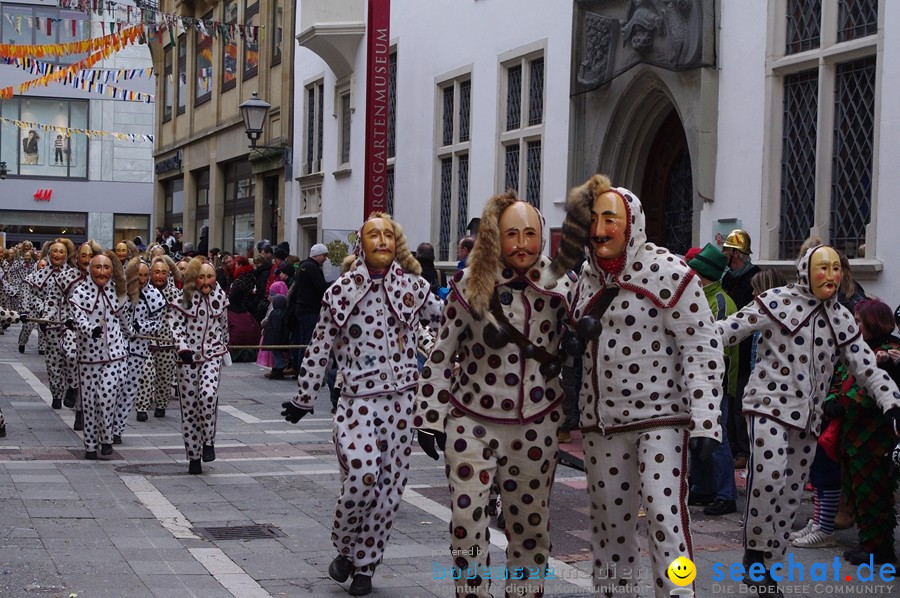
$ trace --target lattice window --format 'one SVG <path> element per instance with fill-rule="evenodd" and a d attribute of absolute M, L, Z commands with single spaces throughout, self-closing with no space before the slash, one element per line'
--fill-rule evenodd
<path fill-rule="evenodd" d="M 395 178 L 393 166 L 387 168 L 386 195 L 386 211 L 388 214 L 395 215 L 394 208 L 395 203 L 394 198 L 394 184 Z"/>
<path fill-rule="evenodd" d="M 304 150 L 305 154 L 304 174 L 310 174 L 322 171 L 322 150 L 323 136 L 322 131 L 324 115 L 324 83 L 318 82 L 306 86 L 306 117 L 305 121 L 306 131 Z"/>
<path fill-rule="evenodd" d="M 794 259 L 798 257 L 799 248 L 808 236 L 814 223 L 815 204 L 817 127 L 818 105 L 818 73 L 814 70 L 785 76 L 784 83 L 783 126 L 781 178 L 780 236 L 779 257 L 783 259 Z"/>
<path fill-rule="evenodd" d="M 443 112 L 442 143 L 443 146 L 451 145 L 453 143 L 454 121 L 454 97 L 455 89 L 452 85 L 443 89 Z"/>
<path fill-rule="evenodd" d="M 859 245 L 865 243 L 865 230 L 871 216 L 873 147 L 874 135 L 874 107 L 876 68 L 875 56 L 837 65 L 835 80 L 835 112 L 832 166 L 831 205 L 831 223 L 830 232 L 831 244 L 851 258 L 859 256 Z"/>
<path fill-rule="evenodd" d="M 878 19 L 878 0 L 839 0 L 838 7 L 838 28 L 837 41 L 841 42 L 871 35 L 877 33 Z"/>
<path fill-rule="evenodd" d="M 792 54 L 820 47 L 822 5 L 822 0 L 788 0 L 786 16 L 786 54 Z"/>
<path fill-rule="evenodd" d="M 449 256 L 449 249 L 451 228 L 452 208 L 452 172 L 453 158 L 446 158 L 441 161 L 440 184 L 440 207 L 439 242 L 439 252 L 441 261 L 447 260 Z"/>
<path fill-rule="evenodd" d="M 315 86 L 311 86 L 307 88 L 307 127 L 306 152 L 306 173 L 314 172 L 313 167 L 315 159 L 313 150 L 316 131 L 315 106 L 316 108 Z"/>
<path fill-rule="evenodd" d="M 520 128 L 521 124 L 521 97 L 522 67 L 518 65 L 508 69 L 507 74 L 507 99 L 506 122 L 506 130 L 508 131 Z"/>
<path fill-rule="evenodd" d="M 340 120 L 341 124 L 340 133 L 340 164 L 348 164 L 350 160 L 351 138 L 351 101 L 350 92 L 345 92 L 340 97 Z"/>
<path fill-rule="evenodd" d="M 519 157 L 520 153 L 518 144 L 505 146 L 505 177 L 504 190 L 514 189 L 518 191 L 519 181 Z"/>
<path fill-rule="evenodd" d="M 529 110 L 529 118 L 528 122 L 529 126 L 539 125 L 543 122 L 544 70 L 544 62 L 543 57 L 530 61 Z"/>
<path fill-rule="evenodd" d="M 667 199 L 665 213 L 665 235 L 666 247 L 677 254 L 685 254 L 691 246 L 692 236 L 693 197 L 692 176 L 690 157 L 688 151 L 683 151 L 676 161 L 670 173 L 667 183 Z"/>
<path fill-rule="evenodd" d="M 470 141 L 470 121 L 471 81 L 467 81 L 460 82 L 459 89 L 459 142 Z"/>
<path fill-rule="evenodd" d="M 539 209 L 541 204 L 541 173 L 542 169 L 541 150 L 542 144 L 540 140 L 535 141 L 529 141 L 527 144 L 527 160 L 526 189 L 525 200 L 532 205 Z"/>
<path fill-rule="evenodd" d="M 469 158 L 467 154 L 459 155 L 458 162 L 458 188 L 457 186 L 458 199 L 457 238 L 460 239 L 466 236 L 468 221 L 468 189 L 469 167 Z"/>
<path fill-rule="evenodd" d="M 397 64 L 397 52 L 391 52 L 389 60 L 388 97 L 388 121 L 387 142 L 388 158 L 395 158 L 396 146 L 396 86 Z"/>

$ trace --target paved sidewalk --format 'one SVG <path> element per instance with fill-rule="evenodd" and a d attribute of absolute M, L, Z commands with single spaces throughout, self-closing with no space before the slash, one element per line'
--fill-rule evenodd
<path fill-rule="evenodd" d="M 216 446 L 218 460 L 204 465 L 203 476 L 188 476 L 177 403 L 170 405 L 165 418 L 137 424 L 132 414 L 123 442 L 109 460 L 84 461 L 81 440 L 71 429 L 73 411 L 50 409 L 43 359 L 36 354 L 36 336 L 23 356 L 16 351 L 16 325 L 0 337 L 0 406 L 7 420 L 8 436 L 0 442 L 0 596 L 23 597 L 175 597 L 347 596 L 346 588 L 327 577 L 326 567 L 334 555 L 329 533 L 338 485 L 338 469 L 331 441 L 330 404 L 323 393 L 314 415 L 293 426 L 279 418 L 280 403 L 293 395 L 293 381 L 268 381 L 254 364 L 237 364 L 224 370 Z M 452 588 L 448 580 L 434 580 L 436 568 L 449 566 L 447 489 L 443 465 L 432 461 L 414 446 L 410 481 L 384 561 L 375 574 L 373 596 L 407 597 L 450 596 Z M 588 505 L 583 472 L 561 465 L 553 495 L 553 565 L 558 579 L 547 585 L 547 596 L 591 595 Z M 740 592 L 737 583 L 713 584 L 713 564 L 740 562 L 740 517 L 736 514 L 711 520 L 692 508 L 698 597 Z M 271 526 L 272 538 L 213 540 L 205 529 L 255 525 Z M 820 582 L 809 581 L 795 596 L 825 596 L 850 588 L 876 590 L 875 583 Z M 794 553 L 806 566 L 807 580 L 812 562 L 832 563 L 845 548 L 841 546 Z M 492 564 L 502 565 L 505 540 L 501 532 L 493 530 Z M 900 595 L 900 583 L 882 584 L 880 595 Z M 838 532 L 843 545 L 852 545 L 856 530 Z M 638 596 L 654 595 L 642 580 Z M 645 540 L 642 567 L 650 567 Z M 804 522 L 812 507 L 804 503 Z"/>

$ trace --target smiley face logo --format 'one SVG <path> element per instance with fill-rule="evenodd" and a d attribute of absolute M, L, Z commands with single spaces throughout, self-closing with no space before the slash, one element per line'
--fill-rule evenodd
<path fill-rule="evenodd" d="M 691 584 L 694 580 L 696 576 L 696 568 L 693 562 L 684 556 L 680 556 L 671 563 L 667 570 L 667 574 L 671 582 L 678 586 L 685 586 Z"/>

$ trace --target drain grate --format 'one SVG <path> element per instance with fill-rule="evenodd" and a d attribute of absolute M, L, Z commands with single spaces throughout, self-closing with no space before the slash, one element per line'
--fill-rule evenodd
<path fill-rule="evenodd" d="M 187 468 L 181 463 L 166 463 L 129 464 L 117 467 L 116 471 L 120 473 L 143 475 L 148 477 L 165 476 L 180 476 L 178 475 L 188 476 Z M 83 456 L 83 451 L 75 453 Z"/>
<path fill-rule="evenodd" d="M 267 539 L 287 536 L 276 527 L 270 524 L 253 524 L 255 525 L 214 527 L 201 527 L 193 528 L 194 532 L 214 541 Z"/>

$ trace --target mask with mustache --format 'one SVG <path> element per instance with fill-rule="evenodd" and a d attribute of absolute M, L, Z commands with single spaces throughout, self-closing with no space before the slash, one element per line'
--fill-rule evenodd
<path fill-rule="evenodd" d="M 500 216 L 498 224 L 500 231 L 502 260 L 508 266 L 519 272 L 525 272 L 535 264 L 540 256 L 542 244 L 542 232 L 541 219 L 535 208 L 526 202 L 518 201 L 507 208 Z"/>

